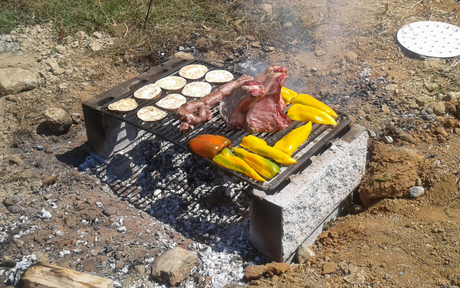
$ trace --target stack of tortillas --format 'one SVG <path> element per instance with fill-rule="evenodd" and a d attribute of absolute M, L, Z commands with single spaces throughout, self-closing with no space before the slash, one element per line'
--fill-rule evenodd
<path fill-rule="evenodd" d="M 216 83 L 216 84 L 229 82 L 230 81 L 234 79 L 234 78 L 233 74 L 228 71 L 224 70 L 214 70 L 208 72 L 205 77 L 205 80 L 210 83 Z"/>
<path fill-rule="evenodd" d="M 129 98 L 127 98 L 113 103 L 108 106 L 108 110 L 114 111 L 118 111 L 123 112 L 131 111 L 137 108 L 138 105 L 135 99 Z"/>
<path fill-rule="evenodd" d="M 171 76 L 160 79 L 155 84 L 165 90 L 170 91 L 179 91 L 186 85 L 186 81 L 184 78 L 177 76 Z"/>
<path fill-rule="evenodd" d="M 157 121 L 162 119 L 168 115 L 168 113 L 154 106 L 148 106 L 141 108 L 137 113 L 138 118 L 146 122 Z"/>
<path fill-rule="evenodd" d="M 146 85 L 139 89 L 134 92 L 134 97 L 140 99 L 146 100 L 150 100 L 158 98 L 161 94 L 161 88 L 155 84 L 148 84 L 150 85 Z"/>
<path fill-rule="evenodd" d="M 201 78 L 205 75 L 208 70 L 207 66 L 196 64 L 198 65 L 189 65 L 185 66 L 179 70 L 179 75 L 187 79 L 194 80 L 200 79 Z"/>

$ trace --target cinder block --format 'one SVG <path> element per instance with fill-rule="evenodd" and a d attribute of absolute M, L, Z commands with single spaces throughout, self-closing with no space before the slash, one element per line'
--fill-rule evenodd
<path fill-rule="evenodd" d="M 365 171 L 367 149 L 368 133 L 364 127 L 357 125 L 352 125 L 350 130 L 340 138 L 331 141 L 331 145 L 325 152 L 320 155 L 312 157 L 312 163 L 299 173 L 290 176 L 290 183 L 278 191 L 270 195 L 260 190 L 254 190 L 250 205 L 250 240 L 257 249 L 269 257 L 277 261 L 290 261 L 300 245 L 306 242 L 312 244 L 322 230 L 324 223 L 334 217 L 340 205 L 353 191 L 359 184 Z"/>

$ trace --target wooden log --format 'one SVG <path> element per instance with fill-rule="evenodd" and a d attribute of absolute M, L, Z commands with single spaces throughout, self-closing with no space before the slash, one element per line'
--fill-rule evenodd
<path fill-rule="evenodd" d="M 16 287 L 21 288 L 61 288 L 65 287 L 80 288 L 87 288 L 91 287 L 98 288 L 113 288 L 113 281 L 109 279 L 84 273 L 70 269 L 39 262 L 38 264 L 33 265 L 28 268 Z"/>

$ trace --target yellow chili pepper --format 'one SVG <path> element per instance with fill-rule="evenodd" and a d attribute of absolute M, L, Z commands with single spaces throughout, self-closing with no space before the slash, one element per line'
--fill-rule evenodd
<path fill-rule="evenodd" d="M 312 128 L 312 124 L 313 123 L 309 122 L 302 126 L 295 129 L 290 132 L 277 142 L 275 144 L 273 147 L 282 151 L 291 156 L 301 144 L 305 142 L 309 136 Z"/>
<path fill-rule="evenodd" d="M 292 104 L 302 104 L 307 106 L 311 106 L 316 108 L 327 113 L 328 114 L 333 117 L 338 117 L 338 116 L 334 110 L 322 102 L 311 96 L 307 94 L 300 93 L 292 102 Z"/>
<path fill-rule="evenodd" d="M 281 89 L 281 96 L 285 103 L 288 105 L 291 103 L 292 99 L 293 99 L 299 94 L 294 91 L 290 89 L 283 87 Z"/>
<path fill-rule="evenodd" d="M 289 108 L 287 115 L 291 120 L 298 121 L 310 121 L 316 123 L 331 125 L 338 125 L 334 118 L 325 112 L 318 109 L 314 107 L 300 104 L 295 104 Z"/>
<path fill-rule="evenodd" d="M 257 172 L 264 177 L 270 179 L 274 177 L 278 172 L 281 172 L 280 168 L 276 164 L 265 158 L 256 154 L 249 152 L 242 148 L 238 148 L 234 147 L 233 149 L 236 155 L 242 159 L 247 163 Z"/>
<path fill-rule="evenodd" d="M 264 140 L 252 135 L 248 135 L 241 140 L 240 146 L 241 146 L 249 150 L 262 156 L 269 157 L 282 164 L 289 165 L 296 163 L 297 161 L 285 153 L 279 150 L 268 145 Z"/>
<path fill-rule="evenodd" d="M 234 155 L 228 148 L 224 148 L 221 153 L 215 156 L 212 160 L 216 163 L 226 168 L 245 174 L 245 175 L 258 181 L 265 182 L 263 178 L 242 159 Z"/>

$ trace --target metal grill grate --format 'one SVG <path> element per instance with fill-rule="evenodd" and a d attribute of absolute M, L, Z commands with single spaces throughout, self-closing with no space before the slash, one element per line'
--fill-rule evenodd
<path fill-rule="evenodd" d="M 186 150 L 190 151 L 188 144 L 189 140 L 198 135 L 203 134 L 211 134 L 224 136 L 231 140 L 234 147 L 238 146 L 242 138 L 249 134 L 244 131 L 227 129 L 225 123 L 219 113 L 218 104 L 210 108 L 213 114 L 212 120 L 197 125 L 187 133 L 180 132 L 179 128 L 181 123 L 178 119 L 175 112 L 169 112 L 165 118 L 159 121 L 153 122 L 144 122 L 137 117 L 137 111 L 146 106 L 153 105 L 170 93 L 163 92 L 159 99 L 151 100 L 144 100 L 136 99 L 138 106 L 135 110 L 123 113 L 114 112 L 107 109 L 108 105 L 125 98 L 133 97 L 133 92 L 144 85 L 155 83 L 159 79 L 168 76 L 178 76 L 178 72 L 182 67 L 192 64 L 201 64 L 206 66 L 209 70 L 222 69 L 222 68 L 212 64 L 198 60 L 192 60 L 183 63 L 172 69 L 165 69 L 163 73 L 158 73 L 149 79 L 143 82 L 129 92 L 114 96 L 107 99 L 103 99 L 94 108 L 102 113 L 128 123 L 138 128 L 145 130 Z M 338 137 L 348 131 L 350 122 L 346 115 L 341 114 L 337 120 L 338 125 L 332 128 L 326 125 L 314 124 L 309 138 L 292 156 L 297 159 L 297 163 L 286 167 L 282 167 L 282 172 L 277 175 L 272 179 L 263 183 L 260 183 L 244 175 L 222 167 L 217 165 L 209 159 L 204 159 L 209 163 L 232 174 L 242 180 L 261 190 L 273 190 L 278 186 L 287 180 L 288 177 L 306 165 L 311 157 L 320 153 L 326 148 L 330 140 Z M 306 123 L 294 121 L 285 130 L 274 133 L 256 133 L 254 135 L 265 140 L 268 145 L 272 145 L 292 130 Z M 310 147 L 307 151 L 303 151 L 301 156 L 296 157 L 296 154 L 307 146 Z M 230 70 L 237 79 L 241 74 Z M 212 90 L 216 89 L 221 85 L 212 85 Z M 187 80 L 187 84 L 194 81 Z"/>

